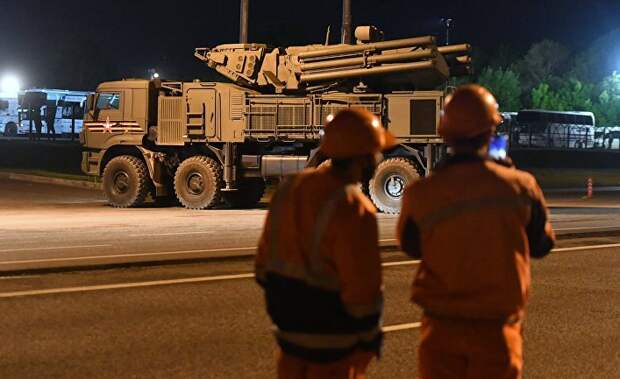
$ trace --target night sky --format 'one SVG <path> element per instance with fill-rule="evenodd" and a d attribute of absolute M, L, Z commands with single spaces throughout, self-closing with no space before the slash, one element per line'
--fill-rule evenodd
<path fill-rule="evenodd" d="M 210 77 L 210 69 L 193 57 L 193 48 L 237 42 L 239 26 L 239 0 L 181 0 L 164 2 L 137 0 L 76 1 L 72 0 L 0 0 L 0 75 L 10 72 L 19 75 L 27 87 L 38 86 L 90 90 L 100 81 L 129 77 L 146 77 L 148 68 L 156 68 L 165 78 L 187 80 Z M 620 0 L 532 0 L 460 1 L 353 0 L 353 25 L 372 24 L 384 29 L 387 39 L 429 34 L 444 36 L 439 20 L 444 16 L 456 20 L 451 39 L 453 43 L 468 42 L 487 54 L 491 54 L 502 45 L 507 46 L 517 54 L 525 51 L 533 43 L 546 38 L 561 42 L 574 51 L 586 48 L 591 42 L 602 35 L 620 27 Z M 277 46 L 292 44 L 323 43 L 328 24 L 332 27 L 332 43 L 340 40 L 341 0 L 296 1 L 292 0 L 250 0 L 250 40 Z"/>

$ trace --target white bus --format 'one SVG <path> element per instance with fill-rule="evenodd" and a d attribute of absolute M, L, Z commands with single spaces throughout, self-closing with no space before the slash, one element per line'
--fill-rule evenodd
<path fill-rule="evenodd" d="M 35 111 L 39 114 L 41 122 L 41 134 L 48 135 L 52 130 L 55 136 L 75 137 L 82 129 L 84 109 L 89 92 L 52 89 L 30 89 L 21 92 L 17 97 L 10 97 L 0 98 L 0 134 L 6 136 L 31 135 L 36 133 L 36 123 L 37 117 Z M 50 110 L 54 112 L 53 128 L 48 127 L 47 114 Z"/>
<path fill-rule="evenodd" d="M 593 112 L 564 112 L 540 110 L 521 110 L 516 116 L 516 122 L 511 122 L 510 135 L 510 142 L 513 146 L 530 147 L 565 148 L 591 148 L 595 147 L 595 118 Z"/>

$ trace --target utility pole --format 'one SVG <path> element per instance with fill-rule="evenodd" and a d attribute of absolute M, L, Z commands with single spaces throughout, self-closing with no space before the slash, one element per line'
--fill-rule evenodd
<path fill-rule="evenodd" d="M 445 38 L 445 45 L 449 45 L 450 43 L 450 31 L 453 27 L 454 20 L 451 18 L 442 18 L 441 21 L 442 24 L 445 28 L 446 37 Z"/>
<path fill-rule="evenodd" d="M 249 4 L 249 0 L 241 0 L 240 5 L 240 43 L 248 43 L 248 22 Z"/>
<path fill-rule="evenodd" d="M 341 43 L 346 44 L 352 44 L 352 27 L 351 4 L 351 0 L 343 0 L 342 28 L 341 31 Z"/>

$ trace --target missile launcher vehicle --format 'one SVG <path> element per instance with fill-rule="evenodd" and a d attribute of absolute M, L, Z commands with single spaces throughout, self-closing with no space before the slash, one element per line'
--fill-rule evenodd
<path fill-rule="evenodd" d="M 155 200 L 175 197 L 185 207 L 193 209 L 212 208 L 223 202 L 235 207 L 251 207 L 263 197 L 266 180 L 277 179 L 320 164 L 326 159 L 317 150 L 325 121 L 344 108 L 364 107 L 381 118 L 383 125 L 398 138 L 400 145 L 385 154 L 372 180 L 362 184 L 379 210 L 388 213 L 399 213 L 402 194 L 408 184 L 429 172 L 442 150 L 442 140 L 437 133 L 447 82 L 451 77 L 469 74 L 469 45 L 437 46 L 434 38 L 429 36 L 383 41 L 381 32 L 373 27 L 360 27 L 356 29 L 357 44 L 291 46 L 287 48 L 271 48 L 262 44 L 229 44 L 195 50 L 195 56 L 231 82 L 183 82 L 159 80 L 125 80 L 101 83 L 89 99 L 81 140 L 83 146 L 82 169 L 87 174 L 101 177 L 106 198 L 114 207 L 132 207 L 141 205 L 150 193 Z"/>

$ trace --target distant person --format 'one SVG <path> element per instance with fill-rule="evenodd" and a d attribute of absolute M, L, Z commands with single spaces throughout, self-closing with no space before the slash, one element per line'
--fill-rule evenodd
<path fill-rule="evenodd" d="M 371 360 L 378 355 L 382 341 L 381 321 L 382 307 L 382 279 L 375 208 L 359 187 L 359 183 L 368 180 L 372 175 L 377 164 L 377 155 L 386 148 L 393 146 L 394 137 L 385 130 L 376 116 L 365 110 L 343 110 L 327 125 L 320 148 L 322 153 L 331 159 L 331 164 L 315 169 L 309 169 L 285 181 L 274 195 L 259 244 L 255 265 L 257 281 L 264 289 L 268 312 L 274 324 L 275 336 L 280 349 L 277 366 L 278 379 L 362 379 Z"/>
<path fill-rule="evenodd" d="M 53 106 L 48 105 L 45 109 L 45 117 L 47 129 L 47 131 L 48 141 L 50 138 L 54 141 L 56 136 L 55 125 L 55 121 L 57 109 L 57 105 L 51 105 Z"/>
<path fill-rule="evenodd" d="M 397 235 L 404 252 L 421 261 L 413 283 L 412 300 L 424 310 L 418 354 L 419 378 L 452 378 L 511 379 L 523 376 L 522 324 L 530 286 L 530 257 L 539 258 L 549 253 L 554 245 L 554 236 L 543 194 L 535 179 L 530 174 L 487 158 L 490 141 L 500 120 L 495 99 L 485 88 L 475 85 L 459 87 L 447 100 L 439 132 L 453 152 L 430 176 L 412 184 L 405 192 Z"/>
<path fill-rule="evenodd" d="M 36 133 L 35 140 L 39 140 L 41 139 L 43 123 L 42 125 L 41 111 L 40 107 L 33 106 L 31 110 L 31 114 L 33 119 L 36 131 Z"/>

